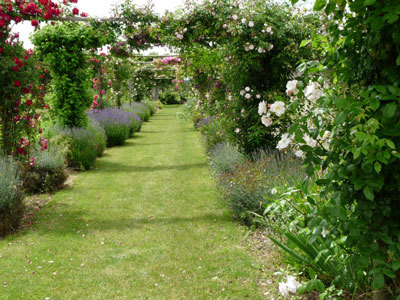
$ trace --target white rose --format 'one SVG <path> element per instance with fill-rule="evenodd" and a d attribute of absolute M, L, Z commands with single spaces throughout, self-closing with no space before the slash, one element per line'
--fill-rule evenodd
<path fill-rule="evenodd" d="M 257 99 L 260 99 L 261 97 L 260 93 L 259 95 L 258 93 L 256 96 Z"/>
<path fill-rule="evenodd" d="M 300 283 L 296 281 L 295 277 L 289 275 L 287 278 L 287 282 L 286 284 L 290 292 L 294 294 L 297 293 L 298 288 L 302 285 Z"/>
<path fill-rule="evenodd" d="M 247 92 L 251 91 L 250 90 L 250 87 L 246 87 L 245 90 Z"/>
<path fill-rule="evenodd" d="M 264 116 L 261 117 L 261 121 L 264 126 L 269 127 L 273 124 L 273 120 L 271 118 L 264 115 Z"/>
<path fill-rule="evenodd" d="M 254 50 L 255 46 L 252 44 L 249 45 L 249 50 Z"/>
<path fill-rule="evenodd" d="M 263 53 L 263 49 L 262 48 L 258 48 L 258 52 L 261 53 Z"/>
<path fill-rule="evenodd" d="M 235 130 L 235 134 L 236 132 L 237 134 L 240 133 L 240 129 L 238 128 L 236 128 Z"/>
<path fill-rule="evenodd" d="M 284 298 L 286 299 L 290 297 L 289 290 L 286 284 L 287 283 L 281 282 L 279 282 L 279 291 Z"/>
<path fill-rule="evenodd" d="M 244 24 L 248 21 L 244 18 L 241 20 L 242 24 Z"/>
<path fill-rule="evenodd" d="M 246 93 L 245 96 L 246 99 L 250 99 L 251 97 L 252 96 L 248 93 Z"/>
<path fill-rule="evenodd" d="M 236 15 L 232 15 L 232 19 L 236 21 L 238 18 L 238 16 Z"/>
<path fill-rule="evenodd" d="M 304 90 L 304 94 L 307 99 L 312 102 L 314 102 L 323 96 L 324 94 L 319 83 L 317 82 L 311 82 Z"/>
<path fill-rule="evenodd" d="M 274 113 L 279 117 L 279 116 L 283 115 L 286 109 L 285 108 L 285 104 L 281 101 L 277 101 L 273 103 L 270 108 L 270 111 Z"/>
<path fill-rule="evenodd" d="M 287 148 L 291 142 L 291 138 L 290 138 L 288 133 L 286 133 L 282 135 L 281 139 L 278 143 L 276 147 L 277 149 L 281 150 Z"/>
<path fill-rule="evenodd" d="M 286 88 L 287 89 L 286 92 L 289 96 L 296 95 L 299 93 L 298 86 L 298 81 L 296 80 L 292 80 L 287 83 Z"/>
<path fill-rule="evenodd" d="M 249 27 L 254 27 L 254 25 L 255 25 L 253 21 L 249 21 L 249 24 L 248 22 Z"/>
<path fill-rule="evenodd" d="M 298 150 L 294 153 L 295 155 L 295 156 L 300 158 L 304 158 L 304 152 L 302 150 Z"/>
<path fill-rule="evenodd" d="M 260 116 L 267 113 L 267 105 L 265 101 L 263 101 L 259 103 L 258 112 L 258 113 Z"/>
<path fill-rule="evenodd" d="M 307 145 L 311 147 L 315 147 L 317 143 L 317 141 L 312 138 L 306 134 L 305 134 L 303 138 Z"/>
<path fill-rule="evenodd" d="M 240 92 L 240 96 L 241 94 L 242 96 L 245 94 L 245 90 L 241 90 Z"/>

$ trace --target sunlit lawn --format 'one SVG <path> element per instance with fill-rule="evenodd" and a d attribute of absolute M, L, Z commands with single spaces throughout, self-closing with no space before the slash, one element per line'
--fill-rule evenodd
<path fill-rule="evenodd" d="M 262 294 L 258 288 L 257 279 L 259 275 L 256 264 L 243 244 L 245 231 L 232 220 L 230 214 L 217 198 L 200 143 L 199 135 L 192 126 L 176 117 L 177 107 L 167 107 L 161 111 L 132 139 L 128 140 L 125 146 L 111 149 L 98 162 L 98 169 L 75 176 L 73 187 L 56 193 L 49 204 L 36 213 L 33 227 L 0 242 L 0 299 L 243 299 L 262 299 Z"/>

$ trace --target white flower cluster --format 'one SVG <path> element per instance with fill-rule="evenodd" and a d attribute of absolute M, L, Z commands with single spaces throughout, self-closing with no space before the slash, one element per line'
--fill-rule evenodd
<path fill-rule="evenodd" d="M 240 91 L 240 95 L 245 97 L 245 99 L 250 99 L 252 97 L 251 93 L 255 91 L 253 90 L 251 90 L 250 87 L 245 87 L 245 89 Z"/>
<path fill-rule="evenodd" d="M 266 33 L 270 35 L 274 35 L 272 34 L 274 33 L 271 27 L 269 26 L 267 25 L 269 24 L 264 24 L 264 28 L 266 28 L 262 30 L 262 33 Z"/>
<path fill-rule="evenodd" d="M 250 51 L 255 49 L 255 46 L 254 45 L 250 43 L 246 43 L 245 47 L 245 51 Z"/>
<path fill-rule="evenodd" d="M 300 283 L 296 281 L 295 277 L 291 276 L 288 276 L 287 278 L 287 282 L 280 282 L 279 285 L 279 291 L 285 299 L 289 299 L 291 293 L 292 294 L 296 294 L 297 292 L 297 291 L 301 285 Z"/>
<path fill-rule="evenodd" d="M 263 101 L 259 103 L 258 112 L 258 113 L 261 117 L 261 121 L 264 126 L 269 127 L 273 124 L 272 115 L 272 113 L 279 117 L 284 114 L 285 110 L 286 110 L 285 105 L 282 101 L 277 101 L 270 105 L 269 106 L 269 111 L 268 108 L 267 102 Z"/>
<path fill-rule="evenodd" d="M 324 110 L 316 107 L 314 107 L 318 99 L 324 96 L 323 90 L 319 82 L 312 82 L 311 80 L 301 94 L 299 87 L 302 84 L 297 80 L 292 80 L 286 83 L 286 92 L 291 98 L 291 100 L 302 97 L 302 106 L 298 113 L 301 115 L 306 115 L 310 112 L 313 112 L 314 116 L 317 116 L 317 122 L 323 122 L 322 115 L 324 114 Z M 307 134 L 303 132 L 303 137 L 304 143 L 297 143 L 293 145 L 294 153 L 297 157 L 304 158 L 306 153 L 299 149 L 303 144 L 313 148 L 317 146 L 317 144 L 321 145 L 328 150 L 330 139 L 330 132 L 325 132 L 323 136 L 318 138 L 317 140 L 311 137 Z M 281 136 L 281 140 L 278 143 L 277 148 L 281 150 L 287 148 L 293 141 L 293 137 L 286 133 Z M 315 129 L 315 125 L 313 119 L 309 119 L 307 122 L 307 126 L 309 130 Z"/>

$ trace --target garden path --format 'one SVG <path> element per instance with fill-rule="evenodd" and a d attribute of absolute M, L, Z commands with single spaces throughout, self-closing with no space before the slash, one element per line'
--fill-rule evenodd
<path fill-rule="evenodd" d="M 51 202 L 36 213 L 33 227 L 0 241 L 0 299 L 6 299 L 258 299 L 262 298 L 257 282 L 257 264 L 248 253 L 244 240 L 245 230 L 233 222 L 230 214 L 217 197 L 214 184 L 209 172 L 198 134 L 191 124 L 176 117 L 178 106 L 170 106 L 160 111 L 143 127 L 142 131 L 123 146 L 107 150 L 104 157 L 99 159 L 95 170 L 77 175 L 72 188 L 60 191 L 53 195 Z"/>

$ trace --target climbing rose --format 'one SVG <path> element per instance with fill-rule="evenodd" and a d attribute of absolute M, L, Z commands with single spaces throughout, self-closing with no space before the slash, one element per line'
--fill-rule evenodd
<path fill-rule="evenodd" d="M 298 81 L 296 80 L 291 80 L 293 81 L 289 81 L 286 86 L 287 89 L 286 92 L 289 96 L 296 95 L 299 93 L 298 86 Z"/>
<path fill-rule="evenodd" d="M 37 20 L 35 20 L 35 19 L 31 21 L 31 25 L 35 27 L 39 25 L 37 24 L 39 24 Z"/>
<path fill-rule="evenodd" d="M 281 101 L 277 101 L 273 103 L 270 108 L 271 112 L 275 113 L 278 117 L 285 113 L 285 104 Z"/>
<path fill-rule="evenodd" d="M 33 101 L 29 99 L 29 100 L 26 101 L 26 105 L 28 106 L 32 105 Z"/>
<path fill-rule="evenodd" d="M 273 120 L 269 117 L 265 116 L 262 116 L 261 121 L 264 126 L 269 127 L 273 124 Z"/>
<path fill-rule="evenodd" d="M 75 15 L 79 14 L 79 9 L 78 8 L 74 8 L 72 11 L 73 14 Z"/>
<path fill-rule="evenodd" d="M 19 80 L 15 80 L 14 82 L 14 86 L 19 87 L 21 86 L 21 82 Z"/>

